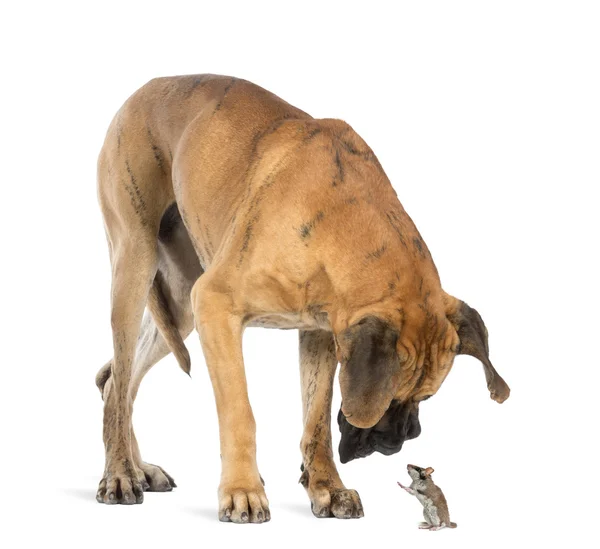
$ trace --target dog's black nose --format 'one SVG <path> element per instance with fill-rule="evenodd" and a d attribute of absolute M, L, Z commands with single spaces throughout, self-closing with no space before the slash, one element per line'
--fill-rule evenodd
<path fill-rule="evenodd" d="M 338 414 L 338 423 L 341 434 L 339 449 L 340 461 L 346 463 L 354 459 L 368 456 L 376 451 L 385 455 L 391 455 L 400 451 L 405 440 L 409 440 L 418 437 L 421 431 L 421 427 L 418 417 L 418 408 L 403 404 L 398 401 L 392 401 L 392 403 L 382 418 L 374 427 L 367 429 L 361 429 L 351 425 L 340 410 Z"/>

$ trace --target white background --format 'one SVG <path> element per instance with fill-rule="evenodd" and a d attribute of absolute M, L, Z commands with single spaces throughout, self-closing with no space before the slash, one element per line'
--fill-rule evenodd
<path fill-rule="evenodd" d="M 79 2 L 3 2 L 1 21 L 1 140 L 2 329 L 0 542 L 5 547 L 237 547 L 280 546 L 493 547 L 534 542 L 593 543 L 598 516 L 598 359 L 599 295 L 597 191 L 600 180 L 600 20 L 596 2 L 495 2 L 277 2 Z M 254 81 L 317 117 L 345 118 L 371 145 L 433 254 L 446 290 L 479 309 L 489 328 L 492 362 L 512 387 L 512 397 L 501 406 L 490 400 L 479 362 L 460 356 L 439 394 L 421 406 L 422 435 L 392 457 L 377 455 L 339 467 L 346 485 L 360 491 L 365 510 L 365 519 L 348 521 L 314 519 L 299 479 L 301 422 L 296 333 L 248 329 L 244 342 L 250 397 L 258 424 L 259 465 L 271 504 L 272 522 L 258 526 L 222 524 L 216 518 L 219 453 L 215 403 L 196 334 L 187 339 L 193 361 L 191 381 L 169 356 L 147 376 L 136 403 L 134 420 L 143 456 L 172 473 L 180 487 L 168 494 L 146 494 L 144 505 L 107 507 L 96 503 L 94 495 L 103 469 L 102 404 L 93 380 L 96 372 L 112 354 L 109 315 L 110 267 L 95 188 L 95 163 L 108 123 L 125 98 L 154 76 L 207 72 L 233 75 Z M 418 502 L 396 487 L 396 480 L 408 481 L 407 462 L 433 467 L 459 529 L 432 533 L 416 530 L 422 513 Z M 335 415 L 340 402 L 336 383 Z M 340 438 L 334 422 L 334 446 Z"/>

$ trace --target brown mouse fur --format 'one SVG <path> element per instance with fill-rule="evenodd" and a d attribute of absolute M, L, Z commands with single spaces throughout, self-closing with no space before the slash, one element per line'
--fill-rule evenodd
<path fill-rule="evenodd" d="M 430 476 L 435 470 L 430 467 L 424 468 L 410 464 L 406 467 L 412 480 L 410 487 L 405 487 L 398 481 L 398 485 L 410 494 L 415 495 L 424 508 L 423 514 L 426 522 L 421 522 L 419 528 L 435 531 L 446 527 L 451 528 L 456 528 L 456 523 L 450 521 L 450 517 L 447 502 L 442 491 L 434 482 Z"/>

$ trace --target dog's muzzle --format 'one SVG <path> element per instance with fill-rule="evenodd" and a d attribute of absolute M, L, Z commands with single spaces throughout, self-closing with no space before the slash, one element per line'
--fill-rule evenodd
<path fill-rule="evenodd" d="M 418 437 L 421 431 L 418 415 L 418 406 L 411 404 L 403 404 L 398 401 L 392 401 L 391 405 L 376 425 L 367 429 L 356 428 L 348 422 L 340 409 L 338 416 L 338 423 L 341 434 L 341 439 L 339 447 L 340 463 L 346 463 L 354 459 L 365 457 L 376 451 L 386 455 L 391 455 L 400 451 L 405 440 L 409 440 Z"/>

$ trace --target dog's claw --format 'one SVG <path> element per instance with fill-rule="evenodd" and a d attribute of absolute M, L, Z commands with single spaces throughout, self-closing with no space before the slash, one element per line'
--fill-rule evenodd
<path fill-rule="evenodd" d="M 226 510 L 220 512 L 219 516 L 219 520 L 222 522 L 230 522 L 231 520 L 231 508 L 224 509 Z"/>
<path fill-rule="evenodd" d="M 143 486 L 141 481 L 138 476 L 140 472 L 131 468 L 124 467 L 116 471 L 107 471 L 100 482 L 96 497 L 98 502 L 110 505 L 114 505 L 118 504 L 127 505 L 139 504 L 143 502 Z"/>

